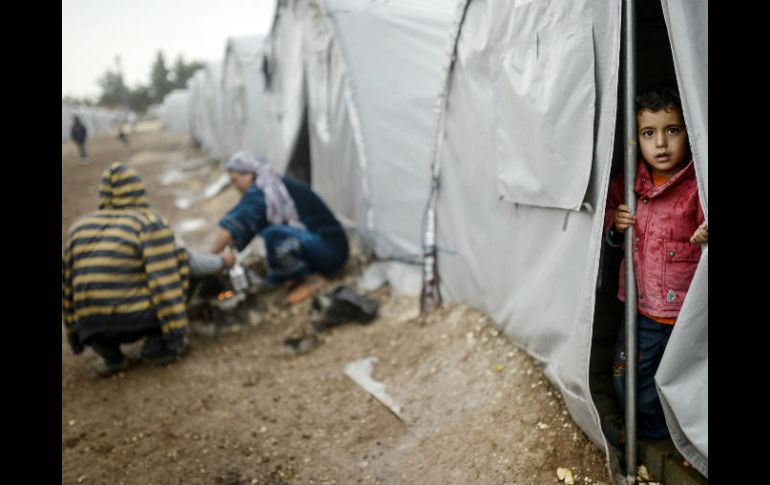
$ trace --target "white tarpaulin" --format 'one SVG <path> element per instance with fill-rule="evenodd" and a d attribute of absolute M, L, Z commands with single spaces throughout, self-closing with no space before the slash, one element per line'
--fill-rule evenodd
<path fill-rule="evenodd" d="M 674 441 L 678 448 L 701 473 L 708 477 L 708 248 L 706 244 L 692 283 L 656 377 L 666 418 Z M 699 194 L 704 214 L 708 218 L 708 1 L 663 0 L 663 9 L 671 42 L 685 119 L 698 177 Z"/>
<path fill-rule="evenodd" d="M 203 85 L 201 93 L 205 126 L 203 133 L 202 144 L 205 152 L 212 158 L 223 159 L 226 155 L 224 145 L 224 127 L 222 121 L 222 90 L 221 81 L 223 63 L 219 61 L 207 63 L 204 69 Z"/>
<path fill-rule="evenodd" d="M 254 36 L 235 37 L 228 40 L 226 50 L 222 83 L 222 120 L 224 128 L 223 132 L 227 157 L 240 150 L 245 150 L 259 156 L 266 156 L 267 132 L 267 107 L 264 82 L 264 77 L 262 73 L 264 36 L 255 34 Z"/>
<path fill-rule="evenodd" d="M 102 108 L 83 106 L 72 106 L 62 103 L 62 143 L 70 138 L 70 131 L 74 115 L 78 116 L 87 130 L 87 137 L 91 137 L 107 133 L 115 129 L 120 118 L 120 113 Z"/>
<path fill-rule="evenodd" d="M 541 362 L 548 378 L 559 388 L 574 419 L 599 447 L 606 446 L 589 388 L 589 368 L 604 211 L 615 139 L 621 38 L 621 3 L 615 0 L 595 0 L 510 2 L 470 1 L 457 37 L 456 57 L 442 102 L 436 154 L 440 169 L 437 211 L 437 238 L 442 293 L 451 300 L 465 302 L 486 311 L 505 332 Z M 657 375 L 672 436 L 679 449 L 702 473 L 707 474 L 707 253 L 706 248 Z M 669 1 L 667 16 L 688 126 L 705 205 L 707 198 L 707 41 L 707 2 Z M 463 18 L 463 8 L 457 10 L 456 26 Z"/>
<path fill-rule="evenodd" d="M 225 152 L 223 135 L 224 129 L 222 121 L 222 89 L 221 84 L 222 62 L 208 62 L 204 68 L 197 71 L 188 82 L 188 87 L 190 94 L 189 102 L 190 132 L 194 139 L 201 144 L 204 151 L 209 157 L 222 160 L 225 156 Z"/>
<path fill-rule="evenodd" d="M 185 89 L 178 89 L 170 92 L 165 98 L 158 112 L 158 117 L 166 129 L 172 132 L 179 133 L 190 133 L 190 126 L 189 101 L 190 97 L 189 90 Z"/>
<path fill-rule="evenodd" d="M 273 148 L 270 153 L 278 169 L 285 169 L 294 147 L 306 106 L 310 142 L 312 185 L 334 210 L 353 222 L 362 234 L 373 243 L 380 258 L 420 261 L 422 215 L 428 196 L 435 101 L 443 80 L 441 74 L 451 39 L 449 33 L 455 1 L 400 1 L 364 3 L 348 0 L 305 1 L 279 4 L 271 36 L 271 120 Z M 420 287 L 420 266 L 393 262 L 384 267 L 391 284 L 400 292 L 416 294 Z"/>
<path fill-rule="evenodd" d="M 63 142 L 70 138 L 70 132 L 72 121 L 72 110 L 69 106 L 62 103 L 62 142 Z"/>
<path fill-rule="evenodd" d="M 269 72 L 268 97 L 268 120 L 270 137 L 268 141 L 268 160 L 278 171 L 285 172 L 298 135 L 305 105 L 304 76 L 302 53 L 302 30 L 300 2 L 292 2 L 291 5 L 277 3 L 275 18 L 268 44 L 268 68 Z"/>
<path fill-rule="evenodd" d="M 204 81 L 204 71 L 201 69 L 194 73 L 188 81 L 187 86 L 189 93 L 188 109 L 189 121 L 189 126 L 191 135 L 196 142 L 202 144 L 204 133 L 204 129 L 206 125 L 205 116 L 205 110 L 202 92 Z"/>

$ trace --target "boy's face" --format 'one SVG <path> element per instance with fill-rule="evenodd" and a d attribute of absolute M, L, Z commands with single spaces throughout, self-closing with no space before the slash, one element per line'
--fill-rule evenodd
<path fill-rule="evenodd" d="M 644 109 L 637 115 L 639 144 L 643 158 L 651 167 L 654 174 L 666 176 L 672 176 L 683 167 L 688 151 L 688 140 L 683 118 L 678 108 L 669 107 L 658 111 L 652 111 L 648 109 Z"/>

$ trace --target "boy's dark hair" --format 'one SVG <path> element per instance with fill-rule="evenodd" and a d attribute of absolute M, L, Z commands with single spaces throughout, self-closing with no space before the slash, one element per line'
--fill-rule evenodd
<path fill-rule="evenodd" d="M 682 114 L 682 108 L 679 93 L 676 85 L 670 82 L 649 86 L 635 98 L 635 104 L 636 114 L 640 113 L 644 109 L 648 109 L 654 112 L 671 107 L 676 107 Z"/>

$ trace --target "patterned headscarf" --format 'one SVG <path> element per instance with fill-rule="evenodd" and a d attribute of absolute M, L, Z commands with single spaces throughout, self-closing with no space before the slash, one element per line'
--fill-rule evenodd
<path fill-rule="evenodd" d="M 264 159 L 256 157 L 244 150 L 233 155 L 227 163 L 226 169 L 242 173 L 256 173 L 256 179 L 255 183 L 265 194 L 267 209 L 267 219 L 270 224 L 284 224 L 301 229 L 306 229 L 299 218 L 295 204 L 281 178 Z"/>

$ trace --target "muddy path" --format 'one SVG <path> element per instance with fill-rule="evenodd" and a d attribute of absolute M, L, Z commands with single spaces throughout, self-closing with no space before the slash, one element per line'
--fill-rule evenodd
<path fill-rule="evenodd" d="M 193 335 L 189 352 L 182 361 L 163 367 L 136 362 L 124 372 L 107 379 L 97 378 L 91 367 L 98 357 L 88 348 L 81 356 L 73 356 L 62 333 L 62 484 L 546 484 L 559 483 L 555 471 L 560 467 L 571 468 L 577 483 L 610 483 L 603 454 L 573 423 L 558 392 L 544 378 L 527 355 L 515 347 L 480 311 L 460 305 L 447 305 L 428 316 L 419 316 L 417 299 L 395 295 L 386 287 L 370 295 L 380 301 L 380 317 L 369 326 L 346 325 L 323 332 L 319 348 L 294 356 L 283 347 L 283 338 L 305 332 L 310 302 L 286 305 L 284 289 L 258 297 L 259 324 L 211 337 Z M 131 135 L 129 148 L 112 136 L 89 140 L 90 164 L 81 167 L 71 142 L 62 145 L 62 242 L 73 219 L 97 206 L 96 186 L 101 170 L 114 160 L 128 161 L 145 180 L 151 203 L 168 218 L 190 246 L 205 250 L 217 219 L 239 198 L 232 188 L 215 197 L 186 207 L 184 199 L 199 193 L 221 174 L 216 166 L 195 161 L 202 156 L 188 145 L 187 137 L 170 135 L 145 124 L 144 129 Z M 344 374 L 345 364 L 368 357 L 377 357 L 372 377 L 383 383 L 402 410 L 401 419 Z M 351 261 L 343 275 L 326 283 L 321 291 L 330 291 L 341 283 L 353 283 L 360 269 Z M 124 347 L 129 355 L 136 345 Z"/>

